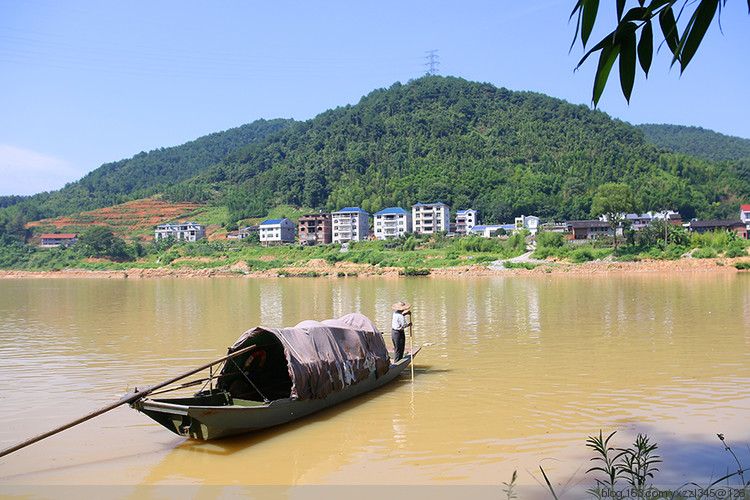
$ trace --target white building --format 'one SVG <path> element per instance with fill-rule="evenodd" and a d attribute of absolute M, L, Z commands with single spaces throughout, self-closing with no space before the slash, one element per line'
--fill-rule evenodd
<path fill-rule="evenodd" d="M 183 223 L 167 223 L 157 226 L 155 230 L 155 240 L 170 238 L 171 237 L 177 240 L 183 240 L 193 242 L 206 237 L 206 233 L 205 226 L 203 225 L 192 222 L 185 222 Z"/>
<path fill-rule="evenodd" d="M 487 238 L 495 237 L 500 230 L 504 230 L 505 234 L 509 234 L 513 232 L 516 226 L 512 224 L 501 224 L 499 225 L 476 225 L 471 228 L 470 234 L 474 235 L 478 235 Z"/>
<path fill-rule="evenodd" d="M 742 206 L 741 204 L 740 216 L 740 220 L 746 224 L 746 225 L 750 226 L 750 205 L 747 205 L 743 204 Z"/>
<path fill-rule="evenodd" d="M 533 216 L 528 216 L 523 215 L 515 218 L 515 224 L 516 230 L 521 230 L 525 228 L 529 230 L 532 235 L 535 235 L 538 230 L 540 225 L 540 221 L 539 217 Z"/>
<path fill-rule="evenodd" d="M 399 207 L 390 207 L 374 214 L 374 233 L 375 237 L 381 240 L 394 239 L 402 236 L 404 233 L 412 231 L 412 215 L 407 211 Z"/>
<path fill-rule="evenodd" d="M 344 243 L 350 241 L 362 241 L 369 238 L 369 213 L 357 207 L 348 207 L 331 214 L 332 224 L 332 243 Z"/>
<path fill-rule="evenodd" d="M 259 226 L 259 238 L 262 245 L 267 246 L 271 244 L 294 243 L 295 239 L 296 227 L 294 223 L 286 217 L 281 219 L 271 219 L 263 221 Z"/>
<path fill-rule="evenodd" d="M 412 214 L 414 231 L 423 234 L 430 234 L 450 230 L 450 207 L 443 203 L 432 203 L 426 204 L 418 203 L 412 206 Z"/>
<path fill-rule="evenodd" d="M 471 229 L 475 226 L 479 224 L 477 211 L 473 209 L 466 210 L 458 210 L 456 213 L 456 233 L 461 234 L 467 234 L 471 233 Z"/>
<path fill-rule="evenodd" d="M 59 233 L 55 234 L 42 234 L 40 238 L 41 238 L 41 243 L 39 246 L 43 248 L 56 248 L 62 246 L 67 247 L 77 242 L 78 239 L 76 234 L 62 234 Z"/>

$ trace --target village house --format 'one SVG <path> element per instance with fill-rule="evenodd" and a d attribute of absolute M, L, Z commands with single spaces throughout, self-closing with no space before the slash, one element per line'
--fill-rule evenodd
<path fill-rule="evenodd" d="M 740 212 L 740 220 L 747 225 L 750 226 L 750 205 L 741 205 Z"/>
<path fill-rule="evenodd" d="M 260 226 L 246 226 L 238 229 L 236 233 L 231 233 L 227 234 L 227 239 L 234 240 L 243 240 L 249 236 L 254 233 L 260 233 Z"/>
<path fill-rule="evenodd" d="M 712 232 L 718 230 L 734 231 L 741 237 L 748 240 L 748 232 L 747 225 L 740 220 L 715 220 L 701 221 L 693 220 L 687 224 L 688 229 L 690 232 L 701 233 Z"/>
<path fill-rule="evenodd" d="M 268 246 L 272 244 L 294 243 L 295 239 L 295 224 L 288 218 L 270 219 L 263 221 L 260 225 L 259 237 L 260 241 L 263 246 Z"/>
<path fill-rule="evenodd" d="M 370 230 L 369 221 L 369 213 L 357 207 L 347 207 L 331 214 L 332 220 L 332 243 L 345 243 L 351 241 L 362 241 L 368 239 Z"/>
<path fill-rule="evenodd" d="M 455 232 L 460 235 L 463 234 L 469 234 L 474 226 L 479 225 L 478 215 L 477 211 L 473 209 L 468 209 L 466 210 L 459 210 L 456 212 L 455 225 Z"/>
<path fill-rule="evenodd" d="M 529 230 L 532 235 L 535 235 L 538 230 L 540 225 L 540 221 L 539 217 L 535 216 L 528 216 L 523 215 L 515 218 L 515 226 L 516 230 L 526 229 Z"/>
<path fill-rule="evenodd" d="M 242 240 L 248 237 L 254 233 L 259 233 L 260 228 L 257 224 L 252 226 L 248 226 L 241 228 L 239 228 L 237 233 L 231 233 L 227 234 L 227 239 L 238 239 Z"/>
<path fill-rule="evenodd" d="M 659 220 L 667 220 L 668 223 L 677 226 L 682 226 L 682 219 L 681 215 L 677 212 L 670 210 L 658 212 L 649 212 L 648 214 L 651 218 L 652 221 Z"/>
<path fill-rule="evenodd" d="M 205 226 L 194 222 L 185 222 L 183 223 L 166 223 L 157 226 L 155 230 L 155 238 L 157 241 L 160 239 L 174 238 L 176 240 L 183 240 L 193 242 L 206 237 L 206 233 Z"/>
<path fill-rule="evenodd" d="M 412 215 L 414 231 L 423 234 L 433 234 L 442 231 L 449 231 L 450 227 L 450 207 L 443 203 L 430 203 L 426 204 L 418 203 L 412 206 Z"/>
<path fill-rule="evenodd" d="M 298 240 L 300 245 L 306 245 L 327 244 L 332 242 L 332 221 L 331 214 L 325 213 L 320 213 L 316 214 L 308 214 L 301 216 L 298 220 Z"/>
<path fill-rule="evenodd" d="M 54 248 L 62 246 L 66 247 L 72 245 L 78 241 L 77 234 L 72 234 L 63 233 L 59 234 L 41 234 L 41 242 L 39 246 L 43 248 Z"/>
<path fill-rule="evenodd" d="M 624 218 L 626 222 L 632 230 L 636 231 L 640 231 L 649 226 L 650 226 L 652 218 L 650 214 L 646 213 L 644 214 L 626 214 Z"/>
<path fill-rule="evenodd" d="M 390 207 L 374 214 L 374 236 L 378 239 L 383 240 L 394 239 L 400 237 L 406 233 L 412 231 L 412 214 L 400 207 Z"/>
<path fill-rule="evenodd" d="M 470 232 L 471 235 L 478 235 L 487 238 L 495 237 L 500 233 L 511 234 L 515 229 L 515 224 L 501 224 L 499 225 L 477 225 L 473 226 Z"/>
<path fill-rule="evenodd" d="M 600 220 L 585 220 L 581 221 L 569 221 L 569 226 L 574 240 L 587 239 L 593 239 L 600 236 L 613 234 L 609 222 Z"/>

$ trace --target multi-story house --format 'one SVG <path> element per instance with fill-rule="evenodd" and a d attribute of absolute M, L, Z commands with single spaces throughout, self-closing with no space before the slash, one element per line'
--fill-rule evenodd
<path fill-rule="evenodd" d="M 390 207 L 374 214 L 374 234 L 376 238 L 381 240 L 394 239 L 402 236 L 404 233 L 412 231 L 412 215 L 407 211 L 399 207 Z"/>
<path fill-rule="evenodd" d="M 574 240 L 585 239 L 593 239 L 600 236 L 613 234 L 611 227 L 607 221 L 597 220 L 578 220 L 568 222 Z"/>
<path fill-rule="evenodd" d="M 306 245 L 327 244 L 332 242 L 332 221 L 331 214 L 322 213 L 316 214 L 307 214 L 300 217 L 298 221 L 298 239 L 300 245 Z"/>
<path fill-rule="evenodd" d="M 271 219 L 263 221 L 260 225 L 259 238 L 262 245 L 267 246 L 272 244 L 293 243 L 295 240 L 295 224 L 286 217 L 281 219 Z"/>
<path fill-rule="evenodd" d="M 426 204 L 418 203 L 412 206 L 412 214 L 414 231 L 418 233 L 427 234 L 432 234 L 441 231 L 449 231 L 450 227 L 450 207 L 443 203 L 430 203 Z"/>
<path fill-rule="evenodd" d="M 183 240 L 193 242 L 206 237 L 206 230 L 204 225 L 199 224 L 192 222 L 185 222 L 183 223 L 166 223 L 157 226 L 155 230 L 155 240 L 170 238 L 171 237 L 177 240 Z"/>
<path fill-rule="evenodd" d="M 349 241 L 357 241 L 366 240 L 369 236 L 369 213 L 357 207 L 348 207 L 331 214 L 332 222 L 332 243 L 345 243 Z"/>
<path fill-rule="evenodd" d="M 744 223 L 750 228 L 750 205 L 741 205 L 740 216 L 740 220 Z"/>
<path fill-rule="evenodd" d="M 466 210 L 458 210 L 456 213 L 455 224 L 456 228 L 455 230 L 457 234 L 469 234 L 474 226 L 478 225 L 479 223 L 477 211 L 473 209 L 468 209 Z"/>
<path fill-rule="evenodd" d="M 535 235 L 538 230 L 540 226 L 540 221 L 539 217 L 531 215 L 529 216 L 522 215 L 515 218 L 515 228 L 519 231 L 525 228 L 529 230 L 532 235 Z"/>

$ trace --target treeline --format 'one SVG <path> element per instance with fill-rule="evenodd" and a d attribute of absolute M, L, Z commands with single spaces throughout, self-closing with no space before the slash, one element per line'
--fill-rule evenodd
<path fill-rule="evenodd" d="M 658 146 L 669 149 L 675 152 L 719 162 L 724 161 L 737 161 L 750 159 L 750 139 L 729 136 L 699 127 L 693 127 L 663 124 L 644 124 L 637 127 L 643 131 L 645 139 Z"/>
<path fill-rule="evenodd" d="M 254 142 L 259 141 L 290 126 L 293 120 L 277 119 L 273 120 L 259 120 L 239 127 L 208 135 L 182 145 L 140 153 L 131 158 L 105 164 L 88 174 L 78 181 L 70 183 L 58 191 L 46 192 L 28 197 L 3 197 L 0 202 L 13 210 L 13 214 L 6 214 L 6 218 L 12 218 L 20 213 L 26 221 L 30 221 L 93 210 L 141 198 L 163 193 L 177 201 L 206 201 L 210 194 L 200 185 L 180 184 L 194 177 L 229 154 Z"/>
<path fill-rule="evenodd" d="M 362 98 L 358 104 L 330 110 L 307 122 L 299 122 L 277 135 L 232 154 L 190 182 L 219 190 L 230 211 L 229 220 L 263 216 L 270 208 L 281 203 L 330 211 L 354 204 L 371 213 L 390 206 L 408 207 L 415 202 L 445 202 L 455 209 L 476 208 L 483 222 L 506 222 L 521 214 L 534 214 L 546 219 L 589 219 L 592 196 L 599 184 L 613 181 L 626 182 L 634 188 L 642 210 L 676 209 L 685 217 L 720 218 L 734 216 L 740 201 L 750 199 L 749 180 L 728 165 L 666 151 L 646 141 L 640 129 L 583 106 L 529 92 L 519 92 L 449 77 L 425 77 L 408 83 L 377 90 Z"/>
<path fill-rule="evenodd" d="M 280 204 L 330 211 L 356 205 L 371 213 L 392 206 L 410 207 L 413 203 L 445 202 L 455 209 L 476 208 L 485 223 L 507 222 L 522 214 L 557 220 L 588 219 L 595 190 L 605 182 L 625 182 L 633 188 L 641 211 L 671 209 L 680 211 L 684 218 L 735 218 L 740 204 L 750 201 L 750 155 L 743 140 L 734 141 L 731 156 L 699 157 L 682 146 L 668 145 L 664 126 L 635 127 L 595 110 L 531 92 L 518 92 L 452 77 L 430 76 L 371 92 L 356 104 L 329 110 L 306 122 L 287 120 L 259 120 L 248 125 L 206 136 L 181 146 L 159 149 L 103 166 L 61 190 L 28 197 L 2 197 L 0 209 L 0 234 L 23 240 L 23 222 L 87 211 L 157 194 L 168 200 L 210 202 L 228 207 L 228 223 L 252 217 L 263 217 Z M 702 151 L 722 150 L 726 135 L 703 133 Z"/>

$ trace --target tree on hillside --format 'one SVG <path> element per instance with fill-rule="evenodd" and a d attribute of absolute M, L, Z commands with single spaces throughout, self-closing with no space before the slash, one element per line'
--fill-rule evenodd
<path fill-rule="evenodd" d="M 122 239 L 116 236 L 108 226 L 97 225 L 93 225 L 81 234 L 78 242 L 80 250 L 90 256 L 95 256 L 108 257 L 116 259 L 128 258 L 126 244 Z"/>
<path fill-rule="evenodd" d="M 626 0 L 616 0 L 617 27 L 586 53 L 576 67 L 580 67 L 593 53 L 599 52 L 599 63 L 595 74 L 592 100 L 596 107 L 606 84 L 612 67 L 619 58 L 620 85 L 624 96 L 629 101 L 634 83 L 637 60 L 647 77 L 652 63 L 654 47 L 654 24 L 658 23 L 658 27 L 665 43 L 673 55 L 672 64 L 679 63 L 680 73 L 684 72 L 699 47 L 708 28 L 715 17 L 720 17 L 722 8 L 726 5 L 726 0 L 638 0 L 637 5 L 625 12 Z M 599 0 L 577 0 L 570 18 L 577 17 L 574 45 L 579 36 L 585 50 L 598 15 Z M 691 15 L 681 34 L 676 22 L 687 15 Z M 746 1 L 750 13 L 750 0 Z"/>
<path fill-rule="evenodd" d="M 604 215 L 613 231 L 614 239 L 614 255 L 617 256 L 617 228 L 624 219 L 625 214 L 634 211 L 635 205 L 634 196 L 631 188 L 628 184 L 610 182 L 600 186 L 593 198 L 591 212 L 592 216 L 597 216 Z"/>

